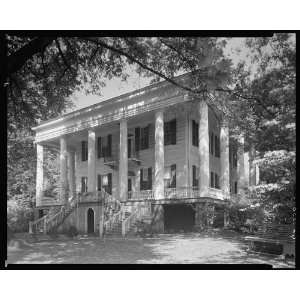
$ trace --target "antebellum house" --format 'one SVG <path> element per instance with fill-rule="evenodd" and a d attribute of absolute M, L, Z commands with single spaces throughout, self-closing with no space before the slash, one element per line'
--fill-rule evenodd
<path fill-rule="evenodd" d="M 230 136 L 229 129 L 220 112 L 213 105 L 167 82 L 162 82 L 96 104 L 45 122 L 34 128 L 36 135 L 37 159 L 36 208 L 40 213 L 36 221 L 30 223 L 30 232 L 42 231 L 45 233 L 74 225 L 80 233 L 97 233 L 104 234 L 117 233 L 125 235 L 135 229 L 137 220 L 151 222 L 153 230 L 160 232 L 172 230 L 188 230 L 203 226 L 207 223 L 209 212 L 216 216 L 216 226 L 226 226 L 228 220 L 227 207 L 233 203 L 242 203 L 247 201 L 247 187 L 257 184 L 258 170 L 253 163 L 253 157 L 244 151 L 244 137 L 235 142 Z M 44 181 L 43 159 L 45 146 L 60 150 L 60 183 L 59 196 L 55 198 L 44 197 Z M 187 74 L 177 77 L 178 82 L 185 82 L 190 79 Z"/>

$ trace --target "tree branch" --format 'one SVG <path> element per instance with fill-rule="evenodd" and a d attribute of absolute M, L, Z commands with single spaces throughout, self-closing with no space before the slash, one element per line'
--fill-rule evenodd
<path fill-rule="evenodd" d="M 60 56 L 61 56 L 64 63 L 67 69 L 68 69 L 72 72 L 73 71 L 70 65 L 64 55 L 62 51 L 59 43 L 57 39 L 55 39 L 55 42 L 60 54 Z"/>
<path fill-rule="evenodd" d="M 20 49 L 8 56 L 7 61 L 7 74 L 8 76 L 16 72 L 23 67 L 24 64 L 37 53 L 42 52 L 45 47 L 49 45 L 54 39 L 54 37 L 40 37 L 31 41 Z"/>
<path fill-rule="evenodd" d="M 154 74 L 180 88 L 190 92 L 198 95 L 202 93 L 202 92 L 206 92 L 206 90 L 196 90 L 189 87 L 183 85 L 168 77 L 160 72 L 155 70 L 141 62 L 134 57 L 128 53 L 120 49 L 106 43 L 100 40 L 96 40 L 91 38 L 84 38 L 84 40 L 94 43 L 110 50 L 128 58 L 131 61 L 137 64 L 144 69 L 149 71 Z"/>

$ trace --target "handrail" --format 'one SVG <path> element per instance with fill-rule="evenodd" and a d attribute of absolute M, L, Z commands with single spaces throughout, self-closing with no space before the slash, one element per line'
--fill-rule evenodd
<path fill-rule="evenodd" d="M 34 221 L 30 221 L 29 224 L 29 233 L 44 232 L 46 224 L 47 224 L 47 219 L 49 218 L 48 214 Z"/>
<path fill-rule="evenodd" d="M 122 236 L 125 236 L 129 231 L 131 227 L 136 221 L 141 219 L 141 218 L 147 214 L 151 213 L 151 208 L 150 203 L 139 203 L 138 205 L 134 207 L 132 212 L 131 213 L 127 218 L 123 220 L 122 225 Z"/>
<path fill-rule="evenodd" d="M 64 219 L 66 215 L 65 207 L 63 206 L 62 206 L 59 212 L 52 216 L 49 215 L 49 213 L 33 222 L 29 222 L 29 233 L 43 232 L 45 234 L 52 228 L 57 225 L 60 221 Z M 73 196 L 69 198 L 69 201 L 70 207 L 69 214 L 76 206 L 76 196 Z"/>
<path fill-rule="evenodd" d="M 122 221 L 123 213 L 122 208 L 120 211 L 112 215 L 108 220 L 104 222 L 104 225 L 105 231 L 112 229 L 115 223 L 118 222 Z"/>

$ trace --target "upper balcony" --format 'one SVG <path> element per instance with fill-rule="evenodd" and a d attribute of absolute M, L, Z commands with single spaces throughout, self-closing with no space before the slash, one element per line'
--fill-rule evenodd
<path fill-rule="evenodd" d="M 201 198 L 211 198 L 217 201 L 222 201 L 227 200 L 222 190 L 215 189 L 209 188 L 206 194 L 200 194 L 199 188 L 191 187 L 179 187 L 175 188 L 169 188 L 165 189 L 164 194 L 164 199 L 155 199 L 153 190 L 132 191 L 128 192 L 128 201 L 139 201 L 148 200 L 153 201 L 156 203 L 167 203 L 178 202 L 176 203 L 185 202 L 197 202 Z"/>
<path fill-rule="evenodd" d="M 120 160 L 119 155 L 120 157 L 119 150 L 118 148 L 117 154 L 108 153 L 105 149 L 103 158 L 104 164 L 115 170 L 117 170 L 119 166 L 119 162 Z M 129 148 L 128 151 L 128 169 L 131 170 L 140 165 L 141 164 L 141 160 L 139 154 L 139 152 L 134 150 L 134 148 Z"/>

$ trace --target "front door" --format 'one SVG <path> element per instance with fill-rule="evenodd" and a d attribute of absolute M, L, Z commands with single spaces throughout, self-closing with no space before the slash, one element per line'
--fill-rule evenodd
<path fill-rule="evenodd" d="M 90 235 L 90 233 L 94 233 L 94 213 L 93 209 L 89 208 L 87 214 L 87 231 Z"/>

